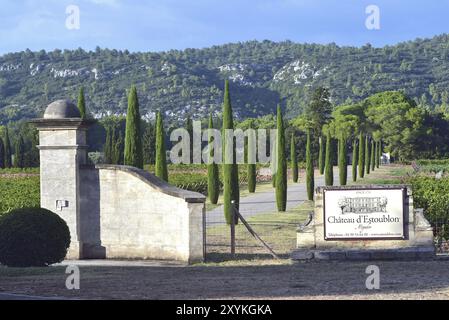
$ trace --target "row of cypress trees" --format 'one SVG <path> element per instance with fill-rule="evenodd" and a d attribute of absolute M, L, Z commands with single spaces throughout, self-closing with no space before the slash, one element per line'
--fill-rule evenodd
<path fill-rule="evenodd" d="M 357 177 L 362 178 L 380 166 L 380 160 L 382 153 L 381 147 L 383 142 L 377 141 L 360 132 L 358 138 L 353 140 L 352 145 L 352 180 L 357 182 Z M 338 155 L 339 181 L 340 185 L 347 185 L 347 140 L 342 134 L 338 139 Z M 332 155 L 334 155 L 332 138 L 329 132 L 326 136 L 325 155 L 324 168 L 321 168 L 320 166 L 320 174 L 322 169 L 324 169 L 325 179 L 325 184 L 329 186 L 333 185 L 333 160 Z M 322 156 L 324 148 L 324 143 L 322 143 L 322 139 L 320 139 L 320 157 Z"/>
<path fill-rule="evenodd" d="M 3 140 L 0 136 L 0 169 L 13 167 L 20 168 L 25 168 L 25 143 L 23 137 L 19 135 L 14 145 L 14 162 L 12 155 L 12 148 L 9 136 L 9 131 L 6 125 Z"/>

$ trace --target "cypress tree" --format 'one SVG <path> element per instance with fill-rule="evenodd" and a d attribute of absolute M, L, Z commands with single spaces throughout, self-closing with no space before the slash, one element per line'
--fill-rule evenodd
<path fill-rule="evenodd" d="M 6 168 L 5 167 L 5 158 L 4 145 L 3 140 L 0 136 L 0 169 Z"/>
<path fill-rule="evenodd" d="M 325 185 L 328 186 L 332 186 L 333 184 L 333 165 L 332 152 L 333 154 L 332 145 L 332 141 L 330 133 L 328 133 L 326 139 L 326 147 L 325 176 Z"/>
<path fill-rule="evenodd" d="M 128 101 L 128 108 L 126 120 L 125 148 L 124 153 L 124 164 L 129 166 L 133 166 L 138 168 L 143 169 L 143 151 L 142 147 L 141 126 L 141 120 L 139 108 L 139 104 L 138 100 L 136 87 L 132 86 L 129 94 Z"/>
<path fill-rule="evenodd" d="M 318 162 L 319 170 L 320 174 L 322 175 L 324 174 L 325 166 L 325 148 L 323 136 L 321 135 L 319 139 L 319 164 Z"/>
<path fill-rule="evenodd" d="M 165 133 L 164 131 L 162 115 L 160 111 L 158 111 L 156 121 L 156 156 L 155 175 L 161 179 L 168 182 L 168 173 L 166 157 L 165 137 Z"/>
<path fill-rule="evenodd" d="M 231 205 L 233 200 L 237 208 L 239 203 L 240 197 L 238 174 L 238 167 L 235 160 L 236 158 L 235 145 L 233 139 L 228 141 L 226 133 L 224 135 L 223 144 L 224 148 L 225 160 L 223 165 L 224 183 L 224 211 L 226 222 L 231 225 L 232 209 Z M 223 133 L 227 129 L 234 129 L 232 110 L 229 88 L 229 81 L 225 80 L 225 87 L 223 109 Z M 233 154 L 233 159 L 227 159 L 229 155 Z M 238 219 L 236 217 L 235 222 L 237 223 Z"/>
<path fill-rule="evenodd" d="M 346 140 L 342 135 L 339 140 L 339 152 L 338 156 L 339 168 L 339 181 L 341 186 L 345 186 L 347 183 L 347 153 Z"/>
<path fill-rule="evenodd" d="M 20 134 L 19 137 L 16 141 L 15 146 L 14 165 L 14 167 L 19 168 L 23 168 L 24 166 L 24 141 L 22 136 Z"/>
<path fill-rule="evenodd" d="M 108 164 L 112 164 L 112 146 L 113 144 L 112 139 L 112 135 L 111 133 L 112 129 L 110 125 L 107 125 L 106 128 L 106 140 L 104 146 L 104 151 L 105 163 Z"/>
<path fill-rule="evenodd" d="M 115 143 L 114 144 L 113 156 L 112 161 L 113 164 L 119 165 L 123 163 L 123 136 L 121 132 L 119 132 L 118 135 L 118 137 Z"/>
<path fill-rule="evenodd" d="M 375 152 L 376 152 L 375 147 L 375 143 L 374 139 L 371 139 L 371 145 L 370 149 L 371 157 L 370 156 L 371 171 L 374 171 L 375 169 L 375 157 L 376 159 Z"/>
<path fill-rule="evenodd" d="M 291 139 L 291 145 L 290 150 L 291 154 L 290 158 L 291 162 L 292 174 L 293 178 L 293 182 L 297 183 L 299 179 L 299 175 L 298 162 L 296 151 L 296 147 L 294 134 L 292 134 Z"/>
<path fill-rule="evenodd" d="M 86 117 L 86 109 L 85 102 L 84 89 L 82 86 L 79 91 L 78 99 L 78 103 L 77 105 L 82 119 L 85 119 Z"/>
<path fill-rule="evenodd" d="M 211 148 L 209 152 L 208 175 L 208 196 L 212 204 L 216 204 L 218 203 L 220 187 L 218 165 L 214 161 L 214 156 L 215 150 L 212 148 L 213 144 L 213 139 L 212 134 L 209 138 L 209 147 Z M 212 113 L 209 118 L 209 129 L 214 129 Z"/>
<path fill-rule="evenodd" d="M 256 154 L 254 154 L 255 149 L 257 145 L 257 143 L 255 134 L 256 133 L 251 130 L 248 135 L 247 142 L 247 146 L 246 150 L 247 150 L 246 158 L 248 164 L 247 165 L 248 173 L 247 171 L 248 179 L 248 190 L 250 193 L 254 193 L 256 189 L 257 178 L 256 161 Z M 249 129 L 253 129 L 251 125 Z"/>
<path fill-rule="evenodd" d="M 4 153 L 5 157 L 4 158 L 4 162 L 5 168 L 11 168 L 12 166 L 11 144 L 10 142 L 9 133 L 9 131 L 7 125 L 5 128 L 4 145 Z"/>
<path fill-rule="evenodd" d="M 358 166 L 359 178 L 363 178 L 364 177 L 365 169 L 365 140 L 364 136 L 362 132 L 361 131 L 359 135 L 358 152 L 359 150 L 358 157 Z"/>
<path fill-rule="evenodd" d="M 286 212 L 287 190 L 287 166 L 285 154 L 285 135 L 284 124 L 280 105 L 278 105 L 277 110 L 277 137 L 276 152 L 277 160 L 276 183 L 276 199 L 278 211 L 282 212 Z"/>
<path fill-rule="evenodd" d="M 353 144 L 352 163 L 352 178 L 353 182 L 356 182 L 357 180 L 357 171 L 358 153 L 358 146 L 357 141 L 354 137 Z"/>
<path fill-rule="evenodd" d="M 313 157 L 311 147 L 311 137 L 310 128 L 307 132 L 306 156 L 306 182 L 308 198 L 309 200 L 313 201 L 314 197 L 314 174 Z"/>
<path fill-rule="evenodd" d="M 366 136 L 365 141 L 365 168 L 366 174 L 370 174 L 370 160 L 371 156 L 370 151 L 370 143 L 369 138 L 370 137 Z"/>
<path fill-rule="evenodd" d="M 189 160 L 192 165 L 193 163 L 193 122 L 190 116 L 188 116 L 186 122 L 186 130 L 188 131 L 190 139 L 190 147 L 189 145 L 190 151 L 190 158 Z"/>
<path fill-rule="evenodd" d="M 380 166 L 381 158 L 382 154 L 381 147 L 381 141 L 379 141 L 381 140 L 377 141 L 377 149 L 376 147 L 377 153 L 377 158 L 376 165 L 378 169 Z"/>

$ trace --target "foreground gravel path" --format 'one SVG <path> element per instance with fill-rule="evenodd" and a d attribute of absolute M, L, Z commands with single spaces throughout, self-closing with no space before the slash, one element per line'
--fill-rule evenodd
<path fill-rule="evenodd" d="M 449 260 L 438 259 L 433 261 L 379 262 L 312 262 L 291 264 L 285 261 L 280 265 L 203 266 L 184 267 L 180 266 L 118 267 L 81 267 L 81 288 L 78 292 L 65 290 L 65 268 L 59 267 L 47 269 L 43 272 L 34 271 L 30 272 L 18 271 L 11 273 L 0 267 L 0 293 L 5 292 L 38 296 L 92 299 L 449 299 Z M 365 286 L 367 276 L 365 272 L 367 265 L 377 265 L 380 269 L 380 290 L 367 290 Z"/>

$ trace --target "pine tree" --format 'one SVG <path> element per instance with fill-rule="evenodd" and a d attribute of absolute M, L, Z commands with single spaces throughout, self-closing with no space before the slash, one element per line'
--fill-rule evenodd
<path fill-rule="evenodd" d="M 346 140 L 342 135 L 339 140 L 339 152 L 338 156 L 339 168 L 339 181 L 341 186 L 345 186 L 347 183 L 347 151 Z"/>
<path fill-rule="evenodd" d="M 358 146 L 357 141 L 354 137 L 353 143 L 352 162 L 352 178 L 353 182 L 356 182 L 357 180 L 357 171 L 358 153 Z"/>
<path fill-rule="evenodd" d="M 20 134 L 19 137 L 16 141 L 15 146 L 14 165 L 14 167 L 19 168 L 23 168 L 24 166 L 24 141 L 22 136 Z"/>
<path fill-rule="evenodd" d="M 365 141 L 365 168 L 366 174 L 370 174 L 370 160 L 371 156 L 370 151 L 370 141 L 368 136 L 366 136 Z"/>
<path fill-rule="evenodd" d="M 136 167 L 142 169 L 143 169 L 143 153 L 141 131 L 141 120 L 139 108 L 139 104 L 138 100 L 136 87 L 132 86 L 129 94 L 128 101 L 128 108 L 126 120 L 125 148 L 124 153 L 124 164 L 130 166 Z"/>
<path fill-rule="evenodd" d="M 168 182 L 168 173 L 166 157 L 165 134 L 163 123 L 162 115 L 160 111 L 157 113 L 156 124 L 156 156 L 155 175 L 164 181 Z"/>
<path fill-rule="evenodd" d="M 358 149 L 359 153 L 358 160 L 358 166 L 359 178 L 363 178 L 365 173 L 365 140 L 364 136 L 362 132 L 360 132 L 359 138 Z"/>
<path fill-rule="evenodd" d="M 294 134 L 292 134 L 291 139 L 291 144 L 290 148 L 291 156 L 290 154 L 291 166 L 292 170 L 293 182 L 297 183 L 299 179 L 298 159 L 297 158 L 296 147 Z"/>
<path fill-rule="evenodd" d="M 256 135 L 255 131 L 251 130 L 253 126 L 249 126 L 249 132 L 247 140 L 246 155 L 247 167 L 248 173 L 247 171 L 248 179 L 248 190 L 250 193 L 254 193 L 256 189 L 257 180 L 256 157 L 255 150 L 257 147 Z"/>
<path fill-rule="evenodd" d="M 223 197 L 224 205 L 224 213 L 227 224 L 231 224 L 232 211 L 232 201 L 234 201 L 237 208 L 237 210 L 240 198 L 238 175 L 238 168 L 235 160 L 236 158 L 235 145 L 233 140 L 228 141 L 226 134 L 224 134 L 223 143 L 223 148 L 225 156 L 223 167 L 223 173 L 224 177 L 223 181 L 224 187 Z M 223 109 L 223 133 L 227 129 L 234 129 L 232 110 L 229 88 L 229 81 L 226 79 L 225 85 Z M 232 159 L 228 156 L 233 155 Z M 239 221 L 236 217 L 235 222 Z"/>
<path fill-rule="evenodd" d="M 4 169 L 5 167 L 5 158 L 4 145 L 3 140 L 0 136 L 0 169 Z"/>
<path fill-rule="evenodd" d="M 209 147 L 211 148 L 209 152 L 208 175 L 208 196 L 212 204 L 216 204 L 218 203 L 220 187 L 219 174 L 219 170 L 217 165 L 214 160 L 214 155 L 215 151 L 213 148 L 213 139 L 212 134 L 209 138 Z M 214 129 L 212 113 L 209 118 L 209 129 Z"/>
<path fill-rule="evenodd" d="M 320 174 L 322 175 L 324 174 L 325 166 L 325 148 L 323 136 L 320 136 L 319 141 L 319 164 L 318 162 L 319 170 Z"/>
<path fill-rule="evenodd" d="M 375 144 L 374 139 L 371 139 L 371 143 L 370 152 L 371 156 L 370 157 L 371 171 L 374 171 L 375 169 L 375 152 L 376 152 L 375 148 Z"/>
<path fill-rule="evenodd" d="M 78 100 L 78 108 L 82 119 L 85 119 L 86 117 L 86 109 L 85 102 L 84 89 L 82 86 L 79 91 Z"/>
<path fill-rule="evenodd" d="M 326 139 L 326 147 L 325 176 L 325 185 L 328 186 L 332 186 L 333 184 L 333 162 L 332 153 L 333 155 L 332 141 L 330 133 L 328 133 Z"/>
<path fill-rule="evenodd" d="M 9 131 L 7 125 L 5 128 L 4 145 L 4 153 L 5 157 L 4 158 L 4 162 L 5 168 L 11 168 L 12 166 L 11 144 L 10 142 L 9 133 Z"/>
<path fill-rule="evenodd" d="M 307 132 L 306 156 L 306 182 L 308 198 L 309 200 L 313 201 L 314 197 L 314 174 L 313 157 L 311 147 L 311 137 L 310 128 Z"/>
<path fill-rule="evenodd" d="M 285 135 L 284 124 L 280 105 L 278 105 L 277 110 L 277 135 L 276 152 L 277 160 L 276 183 L 276 199 L 278 211 L 282 212 L 286 212 L 287 192 L 287 166 L 285 154 Z"/>

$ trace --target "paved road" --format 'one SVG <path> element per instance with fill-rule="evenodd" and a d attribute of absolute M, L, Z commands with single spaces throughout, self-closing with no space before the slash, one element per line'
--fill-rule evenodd
<path fill-rule="evenodd" d="M 240 205 L 240 213 L 246 218 L 254 215 L 273 212 L 277 210 L 276 204 L 275 191 L 273 188 L 272 190 L 263 192 L 258 192 L 241 198 Z M 296 207 L 307 200 L 307 192 L 304 173 L 302 173 L 300 177 L 300 183 L 289 183 L 287 191 L 287 209 Z M 212 225 L 224 223 L 223 205 L 216 208 L 207 212 L 207 216 L 206 220 L 208 225 Z M 324 185 L 324 175 L 320 175 L 318 171 L 315 171 L 315 187 L 322 186 Z M 334 167 L 334 185 L 339 185 L 338 167 Z M 352 177 L 352 171 L 351 166 L 348 166 L 348 182 Z"/>

